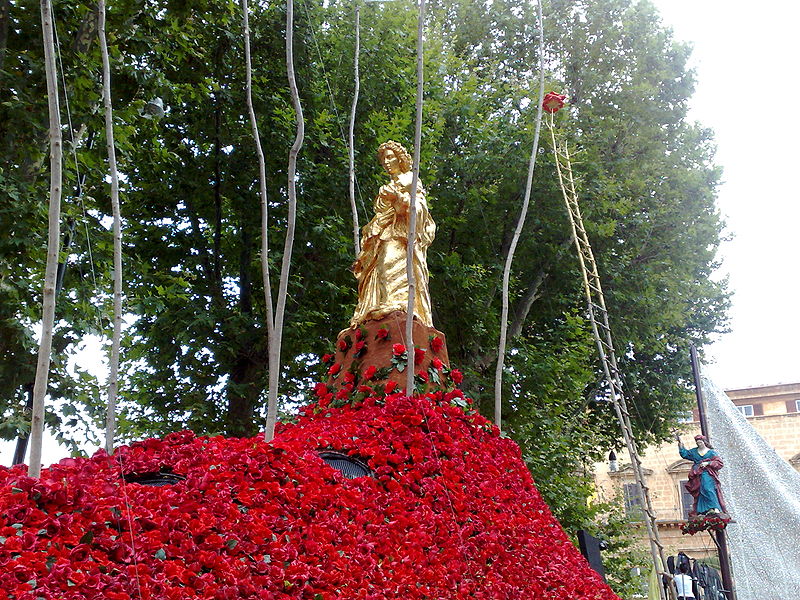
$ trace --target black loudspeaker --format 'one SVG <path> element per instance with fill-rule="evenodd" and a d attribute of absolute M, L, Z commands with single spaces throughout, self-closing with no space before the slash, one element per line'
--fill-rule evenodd
<path fill-rule="evenodd" d="M 605 549 L 606 543 L 593 536 L 584 530 L 577 531 L 580 551 L 586 559 L 591 567 L 606 581 L 605 573 L 601 553 L 601 549 Z"/>

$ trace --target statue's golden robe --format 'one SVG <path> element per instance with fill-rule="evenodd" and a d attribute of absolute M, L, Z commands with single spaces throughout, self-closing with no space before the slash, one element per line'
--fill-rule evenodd
<path fill-rule="evenodd" d="M 412 173 L 407 171 L 392 176 L 388 184 L 382 186 L 375 201 L 375 216 L 362 228 L 362 248 L 353 270 L 358 281 L 358 304 L 351 322 L 353 328 L 368 320 L 381 318 L 395 311 L 406 311 L 408 302 L 408 281 L 406 267 L 411 180 Z M 434 239 L 436 226 L 429 212 L 424 189 L 419 181 L 415 205 L 416 213 L 416 236 L 413 258 L 416 291 L 414 314 L 425 326 L 433 326 L 429 288 L 429 274 L 426 257 L 428 248 Z"/>

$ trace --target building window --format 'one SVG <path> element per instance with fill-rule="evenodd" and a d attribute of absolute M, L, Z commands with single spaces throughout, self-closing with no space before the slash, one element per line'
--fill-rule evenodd
<path fill-rule="evenodd" d="M 795 412 L 800 412 L 800 399 L 796 400 L 795 401 Z"/>
<path fill-rule="evenodd" d="M 689 512 L 693 505 L 693 496 L 686 490 L 685 485 L 688 481 L 688 479 L 684 479 L 679 482 L 679 491 L 681 499 L 682 513 L 683 519 L 688 520 L 689 518 Z"/>
<path fill-rule="evenodd" d="M 632 520 L 643 520 L 644 516 L 643 503 L 641 489 L 637 483 L 627 483 L 623 485 L 624 500 L 626 516 Z"/>
<path fill-rule="evenodd" d="M 738 405 L 736 408 L 746 417 L 750 417 L 754 416 L 754 409 L 753 405 Z"/>

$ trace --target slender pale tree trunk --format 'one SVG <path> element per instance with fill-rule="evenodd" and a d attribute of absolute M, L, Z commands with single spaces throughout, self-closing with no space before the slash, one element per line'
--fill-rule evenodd
<path fill-rule="evenodd" d="M 357 104 L 359 96 L 360 84 L 359 64 L 360 42 L 360 9 L 359 0 L 355 1 L 355 26 L 354 93 L 350 116 L 348 145 L 349 159 L 349 195 L 351 208 L 353 219 L 353 230 L 355 257 L 357 258 L 360 253 L 359 228 L 359 222 L 356 204 L 355 193 L 354 139 L 354 130 Z"/>
<path fill-rule="evenodd" d="M 39 478 L 41 471 L 41 456 L 44 421 L 44 399 L 47 391 L 54 324 L 55 304 L 55 291 L 58 267 L 60 228 L 60 207 L 62 188 L 62 143 L 61 124 L 57 84 L 52 9 L 51 0 L 41 0 L 40 5 L 43 35 L 47 94 L 48 94 L 50 151 L 50 192 L 48 218 L 48 246 L 43 296 L 42 334 L 38 355 L 36 375 L 34 384 L 30 447 L 30 457 L 29 476 Z"/>
<path fill-rule="evenodd" d="M 113 280 L 113 325 L 112 344 L 109 369 L 105 449 L 110 455 L 113 451 L 116 428 L 116 408 L 117 404 L 122 316 L 122 261 L 121 238 L 121 220 L 119 194 L 119 179 L 116 160 L 113 123 L 113 112 L 111 100 L 111 84 L 110 65 L 106 34 L 106 0 L 100 0 L 98 4 L 98 33 L 102 60 L 103 82 L 103 96 L 107 153 L 111 183 L 111 201 L 113 220 L 113 263 L 114 267 Z"/>
<path fill-rule="evenodd" d="M 423 40 L 425 9 L 425 0 L 420 0 L 418 16 L 417 51 L 417 84 L 415 134 L 413 155 L 411 196 L 410 198 L 408 236 L 406 264 L 408 284 L 408 297 L 406 325 L 405 329 L 408 360 L 407 364 L 406 385 L 406 391 L 409 396 L 414 395 L 415 355 L 413 337 L 413 320 L 416 296 L 416 283 L 414 269 L 414 248 L 416 236 L 416 194 L 418 186 L 421 149 L 421 138 L 424 80 L 423 68 L 424 64 L 423 47 Z"/>
<path fill-rule="evenodd" d="M 503 270 L 501 327 L 495 376 L 494 420 L 498 428 L 502 428 L 502 376 L 506 349 L 509 306 L 509 284 L 511 268 L 515 251 L 526 219 L 531 193 L 532 181 L 538 149 L 544 92 L 544 70 L 545 66 L 544 57 L 542 8 L 540 0 L 537 4 L 537 13 L 539 29 L 539 42 L 538 46 L 540 62 L 539 94 L 534 139 L 530 158 L 523 205 L 508 252 Z"/>
<path fill-rule="evenodd" d="M 295 231 L 297 202 L 296 195 L 296 171 L 297 157 L 302 146 L 304 138 L 304 119 L 295 76 L 293 50 L 293 23 L 294 5 L 293 0 L 287 0 L 286 31 L 286 52 L 287 72 L 292 102 L 296 116 L 296 138 L 289 152 L 288 169 L 288 220 L 275 313 L 274 335 L 269 346 L 269 361 L 270 365 L 267 420 L 265 434 L 265 440 L 270 441 L 274 436 L 274 430 L 277 417 L 277 406 L 278 384 L 280 376 L 280 357 L 289 274 Z"/>
<path fill-rule="evenodd" d="M 270 353 L 268 360 L 268 379 L 269 383 L 268 400 L 267 430 L 265 434 L 268 441 L 272 439 L 277 413 L 276 401 L 272 404 L 272 372 L 273 374 L 271 351 L 275 338 L 275 325 L 268 257 L 269 253 L 267 185 L 265 159 L 260 137 L 252 95 L 252 64 L 249 22 L 249 10 L 247 0 L 242 0 L 246 78 L 246 98 L 252 133 L 254 139 L 259 168 L 259 187 L 261 211 L 261 271 L 263 284 L 267 321 L 267 340 Z"/>

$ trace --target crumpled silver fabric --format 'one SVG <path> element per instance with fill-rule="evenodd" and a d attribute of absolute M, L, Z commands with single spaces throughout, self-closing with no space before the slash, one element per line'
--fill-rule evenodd
<path fill-rule="evenodd" d="M 722 489 L 729 513 L 734 520 L 727 528 L 733 575 L 739 600 L 787 600 L 800 598 L 800 474 L 773 450 L 735 407 L 723 390 L 704 377 L 702 383 L 707 409 L 711 443 L 721 456 L 725 466 L 719 471 Z"/>

